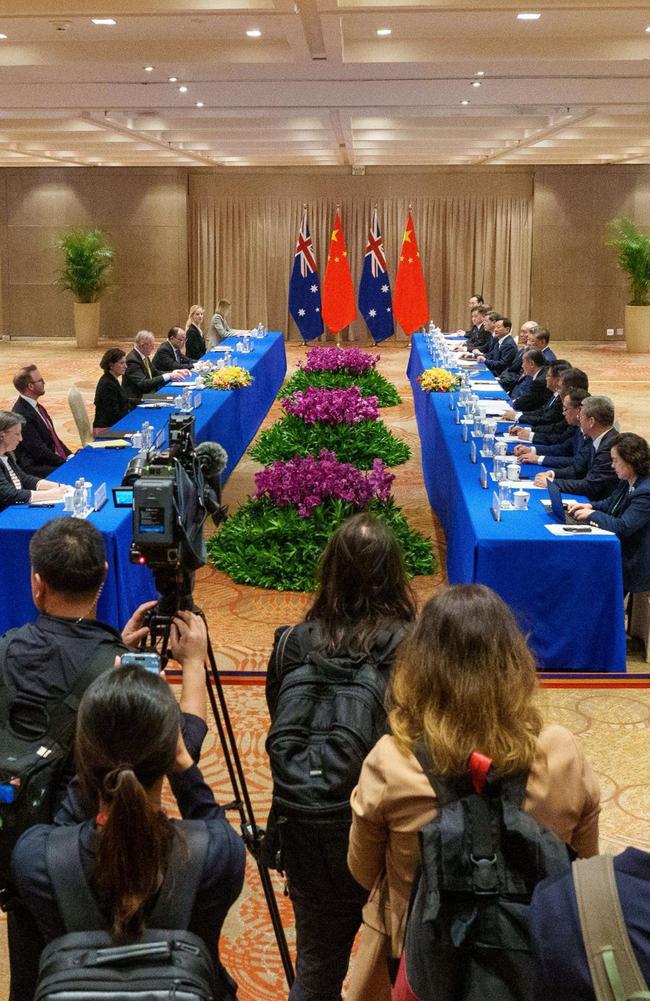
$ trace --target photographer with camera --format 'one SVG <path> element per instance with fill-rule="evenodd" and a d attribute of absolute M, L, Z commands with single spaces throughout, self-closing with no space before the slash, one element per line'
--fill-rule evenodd
<path fill-rule="evenodd" d="M 77 780 L 72 784 L 52 824 L 37 825 L 22 835 L 13 854 L 12 875 L 23 905 L 34 919 L 42 947 L 70 930 L 63 919 L 58 882 L 64 877 L 66 890 L 83 908 L 88 892 L 102 922 L 83 927 L 85 933 L 106 927 L 115 946 L 141 941 L 145 927 L 179 928 L 166 922 L 165 906 L 159 903 L 170 888 L 169 907 L 173 913 L 174 896 L 182 893 L 185 884 L 193 879 L 198 883 L 186 928 L 203 940 L 214 966 L 216 1001 L 232 1001 L 237 987 L 219 961 L 218 940 L 226 914 L 242 889 L 244 870 L 244 844 L 227 820 L 196 764 L 207 731 L 205 671 L 207 636 L 204 620 L 191 612 L 178 611 L 170 631 L 170 651 L 184 669 L 180 707 L 163 677 L 139 667 L 117 667 L 98 678 L 83 695 L 78 715 L 76 741 Z M 33 997 L 40 951 L 32 940 L 16 957 L 22 971 L 23 1001 Z M 161 798 L 165 775 L 169 781 L 183 819 L 171 822 L 162 811 Z M 193 833 L 199 827 L 207 834 L 207 847 L 197 863 Z M 149 925 L 153 910 L 156 924 Z"/>

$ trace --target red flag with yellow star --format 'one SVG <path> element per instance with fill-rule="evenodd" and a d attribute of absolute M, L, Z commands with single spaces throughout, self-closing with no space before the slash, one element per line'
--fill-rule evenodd
<path fill-rule="evenodd" d="M 393 295 L 393 314 L 405 333 L 410 335 L 427 323 L 429 317 L 428 300 L 421 261 L 410 209 L 403 238 Z"/>
<path fill-rule="evenodd" d="M 326 268 L 322 288 L 322 317 L 325 324 L 331 331 L 337 333 L 356 319 L 357 311 L 354 290 L 347 251 L 338 209 L 337 211 L 331 236 Z"/>

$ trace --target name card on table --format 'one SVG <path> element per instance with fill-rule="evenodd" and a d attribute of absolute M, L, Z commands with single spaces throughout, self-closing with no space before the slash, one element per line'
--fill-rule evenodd
<path fill-rule="evenodd" d="M 468 423 L 464 423 L 462 429 L 462 439 L 465 444 L 468 440 L 469 434 L 469 425 Z"/>
<path fill-rule="evenodd" d="M 487 469 L 484 463 L 481 463 L 480 468 L 480 482 L 483 489 L 488 489 L 488 474 Z"/>
<path fill-rule="evenodd" d="M 460 411 L 458 407 L 456 407 L 455 412 L 455 421 L 456 425 L 461 423 Z"/>
<path fill-rule="evenodd" d="M 493 492 L 492 497 L 492 503 L 490 509 L 491 513 L 493 517 L 496 522 L 501 522 L 501 508 L 498 494 L 495 492 Z"/>
<path fill-rule="evenodd" d="M 455 400 L 453 392 L 451 392 L 447 395 L 449 395 L 449 407 L 452 412 L 455 408 Z"/>
<path fill-rule="evenodd" d="M 193 404 L 194 409 L 196 409 L 202 405 L 202 396 L 200 391 L 196 391 L 194 395 Z"/>
<path fill-rule="evenodd" d="M 107 500 L 107 487 L 105 482 L 104 482 L 98 486 L 94 493 L 94 511 L 99 511 L 103 507 Z"/>
<path fill-rule="evenodd" d="M 472 441 L 470 449 L 470 458 L 472 463 L 477 463 L 477 452 L 476 445 L 475 441 Z"/>

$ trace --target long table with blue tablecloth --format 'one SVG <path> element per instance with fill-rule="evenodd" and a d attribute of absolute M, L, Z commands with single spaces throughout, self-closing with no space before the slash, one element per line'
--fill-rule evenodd
<path fill-rule="evenodd" d="M 129 551 L 132 535 L 131 510 L 114 507 L 111 488 L 120 484 L 127 462 L 138 453 L 133 448 L 96 450 L 86 446 L 52 474 L 57 481 L 72 484 L 81 476 L 92 483 L 94 489 L 101 483 L 107 483 L 108 500 L 102 509 L 89 515 L 89 519 L 102 533 L 105 541 L 109 572 L 98 604 L 97 618 L 120 628 L 140 602 L 156 596 L 150 569 L 129 563 Z M 196 442 L 218 441 L 228 452 L 228 463 L 221 479 L 225 482 L 251 442 L 282 384 L 286 371 L 286 357 L 282 333 L 272 332 L 262 340 L 251 340 L 251 353 L 237 355 L 236 363 L 252 371 L 254 380 L 251 387 L 230 391 L 206 389 L 195 391 L 200 395 L 201 405 L 194 410 Z M 0 540 L 2 547 L 2 573 L 0 577 L 0 632 L 33 619 L 35 612 L 31 597 L 29 575 L 29 540 L 38 527 L 62 513 L 62 506 L 45 507 L 11 506 L 0 513 Z M 116 425 L 116 429 L 139 429 L 147 419 L 156 431 L 168 425 L 171 408 L 146 409 L 139 407 Z M 165 387 L 164 393 L 182 393 L 182 388 Z M 229 338 L 223 344 L 235 347 L 235 338 Z M 220 356 L 209 353 L 205 357 L 213 361 Z"/>
<path fill-rule="evenodd" d="M 416 378 L 433 364 L 424 336 L 413 335 L 407 372 L 414 394 L 415 411 L 421 444 L 423 473 L 428 499 L 443 527 L 447 543 L 447 570 L 450 583 L 483 583 L 496 590 L 514 611 L 522 629 L 526 632 L 541 667 L 548 671 L 561 670 L 625 672 L 626 658 L 620 542 L 615 535 L 553 537 L 544 526 L 553 521 L 540 502 L 546 491 L 532 490 L 528 511 L 502 511 L 500 523 L 495 521 L 490 510 L 493 483 L 487 491 L 481 486 L 479 468 L 470 460 L 470 444 L 462 441 L 462 429 L 455 421 L 448 394 L 423 392 Z M 504 396 L 495 380 L 493 396 Z"/>

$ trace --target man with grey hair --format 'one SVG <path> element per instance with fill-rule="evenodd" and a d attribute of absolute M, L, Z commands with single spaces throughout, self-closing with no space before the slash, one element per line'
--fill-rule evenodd
<path fill-rule="evenodd" d="M 154 392 L 162 387 L 167 382 L 186 378 L 190 374 L 189 369 L 180 368 L 167 372 L 160 372 L 151 361 L 156 345 L 155 336 L 151 331 L 141 330 L 136 335 L 133 350 L 128 353 L 126 357 L 127 368 L 123 378 L 122 386 L 133 406 L 137 405 L 144 394 Z"/>
<path fill-rule="evenodd" d="M 553 471 L 539 472 L 535 478 L 535 485 L 542 486 L 550 479 L 554 479 L 561 492 L 586 496 L 590 500 L 599 500 L 608 496 L 617 485 L 618 479 L 611 462 L 610 449 L 619 432 L 614 428 L 615 408 L 611 399 L 604 396 L 592 396 L 586 398 L 581 405 L 579 418 L 580 428 L 585 437 L 591 439 L 591 448 L 580 453 L 573 466 L 562 468 L 562 478 L 557 478 Z"/>

